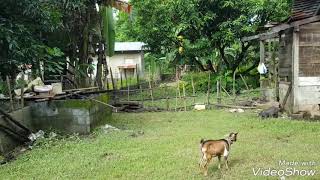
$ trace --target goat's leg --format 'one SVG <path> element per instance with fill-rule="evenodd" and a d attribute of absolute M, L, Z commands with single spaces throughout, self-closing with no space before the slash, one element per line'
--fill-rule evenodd
<path fill-rule="evenodd" d="M 228 156 L 224 156 L 225 164 L 226 168 L 229 169 L 228 162 Z"/>
<path fill-rule="evenodd" d="M 208 161 L 207 159 L 203 166 L 203 170 L 204 176 L 207 176 L 208 174 Z"/>
<path fill-rule="evenodd" d="M 200 159 L 199 166 L 201 172 L 204 173 L 205 165 L 207 163 L 207 159 L 205 153 L 203 153 Z"/>
<path fill-rule="evenodd" d="M 203 158 L 200 158 L 199 162 L 199 166 L 201 169 L 203 162 Z"/>
<path fill-rule="evenodd" d="M 200 157 L 201 155 L 199 162 L 199 167 L 201 168 L 203 165 L 205 158 L 205 154 L 201 152 Z"/>
<path fill-rule="evenodd" d="M 204 165 L 204 175 L 207 176 L 208 174 L 208 166 L 212 158 L 209 154 L 206 158 L 206 161 Z"/>
<path fill-rule="evenodd" d="M 218 169 L 222 168 L 221 167 L 221 156 L 218 156 L 219 163 L 218 161 L 219 165 L 218 163 Z"/>

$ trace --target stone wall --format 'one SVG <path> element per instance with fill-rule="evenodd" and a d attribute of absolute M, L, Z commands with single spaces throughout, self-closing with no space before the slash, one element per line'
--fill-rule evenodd
<path fill-rule="evenodd" d="M 89 134 L 95 128 L 100 125 L 106 124 L 106 121 L 111 118 L 112 109 L 104 105 L 94 101 L 86 99 L 78 99 L 76 100 L 59 100 L 44 102 L 36 103 L 29 106 L 21 110 L 11 113 L 12 116 L 21 123 L 35 132 L 39 130 L 42 130 L 46 132 L 50 131 L 54 131 L 66 134 L 71 134 L 75 133 L 82 134 Z M 0 131 L 0 153 L 6 152 L 17 146 L 18 142 Z M 109 102 L 109 95 L 102 95 L 94 98 L 105 103 Z M 8 126 L 2 118 L 0 116 L 0 123 L 6 126 Z"/>

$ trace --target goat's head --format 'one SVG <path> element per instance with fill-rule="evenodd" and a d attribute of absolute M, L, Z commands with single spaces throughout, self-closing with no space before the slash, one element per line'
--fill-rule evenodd
<path fill-rule="evenodd" d="M 234 133 L 233 132 L 229 134 L 228 139 L 230 139 L 230 143 L 232 144 L 232 143 L 237 141 L 237 136 L 238 132 Z"/>

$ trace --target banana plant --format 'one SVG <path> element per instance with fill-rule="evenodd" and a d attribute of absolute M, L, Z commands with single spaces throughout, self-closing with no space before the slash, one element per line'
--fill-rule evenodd
<path fill-rule="evenodd" d="M 113 8 L 123 11 L 130 14 L 132 10 L 132 6 L 127 2 L 119 0 L 102 0 L 100 1 L 99 1 L 102 8 L 101 14 L 103 33 L 102 32 L 103 39 L 106 44 L 107 48 L 106 49 L 106 54 L 110 57 L 114 55 L 115 34 L 115 29 L 113 15 Z M 100 11 L 100 9 L 97 1 L 96 6 L 97 11 Z"/>
<path fill-rule="evenodd" d="M 118 0 L 103 0 L 99 2 L 101 6 L 100 19 L 101 19 L 100 26 L 100 31 L 101 33 L 99 45 L 99 51 L 97 69 L 97 75 L 96 77 L 97 83 L 100 89 L 104 88 L 103 87 L 103 84 L 102 79 L 104 59 L 105 55 L 110 57 L 114 55 L 115 37 L 115 29 L 113 15 L 113 8 L 129 13 L 130 13 L 132 8 L 130 4 L 126 2 Z M 100 7 L 97 1 L 96 4 L 96 9 L 99 13 Z"/>

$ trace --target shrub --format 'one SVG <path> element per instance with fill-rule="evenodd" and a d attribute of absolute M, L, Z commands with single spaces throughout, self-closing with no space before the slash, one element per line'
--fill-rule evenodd
<path fill-rule="evenodd" d="M 7 91 L 7 87 L 5 83 L 5 82 L 0 79 L 0 94 L 6 94 L 8 90 Z"/>
<path fill-rule="evenodd" d="M 193 79 L 196 93 L 197 92 L 207 92 L 208 86 L 208 72 L 190 72 L 190 73 L 183 75 L 182 80 L 185 85 L 186 89 L 187 92 L 192 93 L 192 82 L 191 80 L 193 76 Z M 216 92 L 216 83 L 219 77 L 220 79 L 221 77 L 221 83 L 222 87 L 226 89 L 227 91 L 232 92 L 233 88 L 233 77 L 232 73 L 228 72 L 230 73 L 226 73 L 223 75 L 211 74 L 210 82 L 211 86 L 210 85 L 211 92 Z M 259 76 L 253 76 L 249 75 L 244 77 L 245 80 L 250 89 L 258 88 L 259 86 Z M 238 77 L 235 83 L 235 87 L 236 91 L 238 91 L 246 89 L 246 87 L 243 81 L 240 77 Z"/>
<path fill-rule="evenodd" d="M 208 73 L 206 72 L 198 72 L 196 73 L 193 72 L 186 74 L 182 76 L 182 80 L 185 84 L 186 90 L 187 91 L 192 93 L 193 89 L 192 88 L 192 81 L 191 79 L 193 78 L 194 85 L 196 93 L 197 92 L 207 92 L 208 86 Z M 213 76 L 211 76 L 211 84 L 212 88 L 214 83 L 215 85 L 215 77 Z M 213 88 L 210 89 L 213 90 Z"/>

